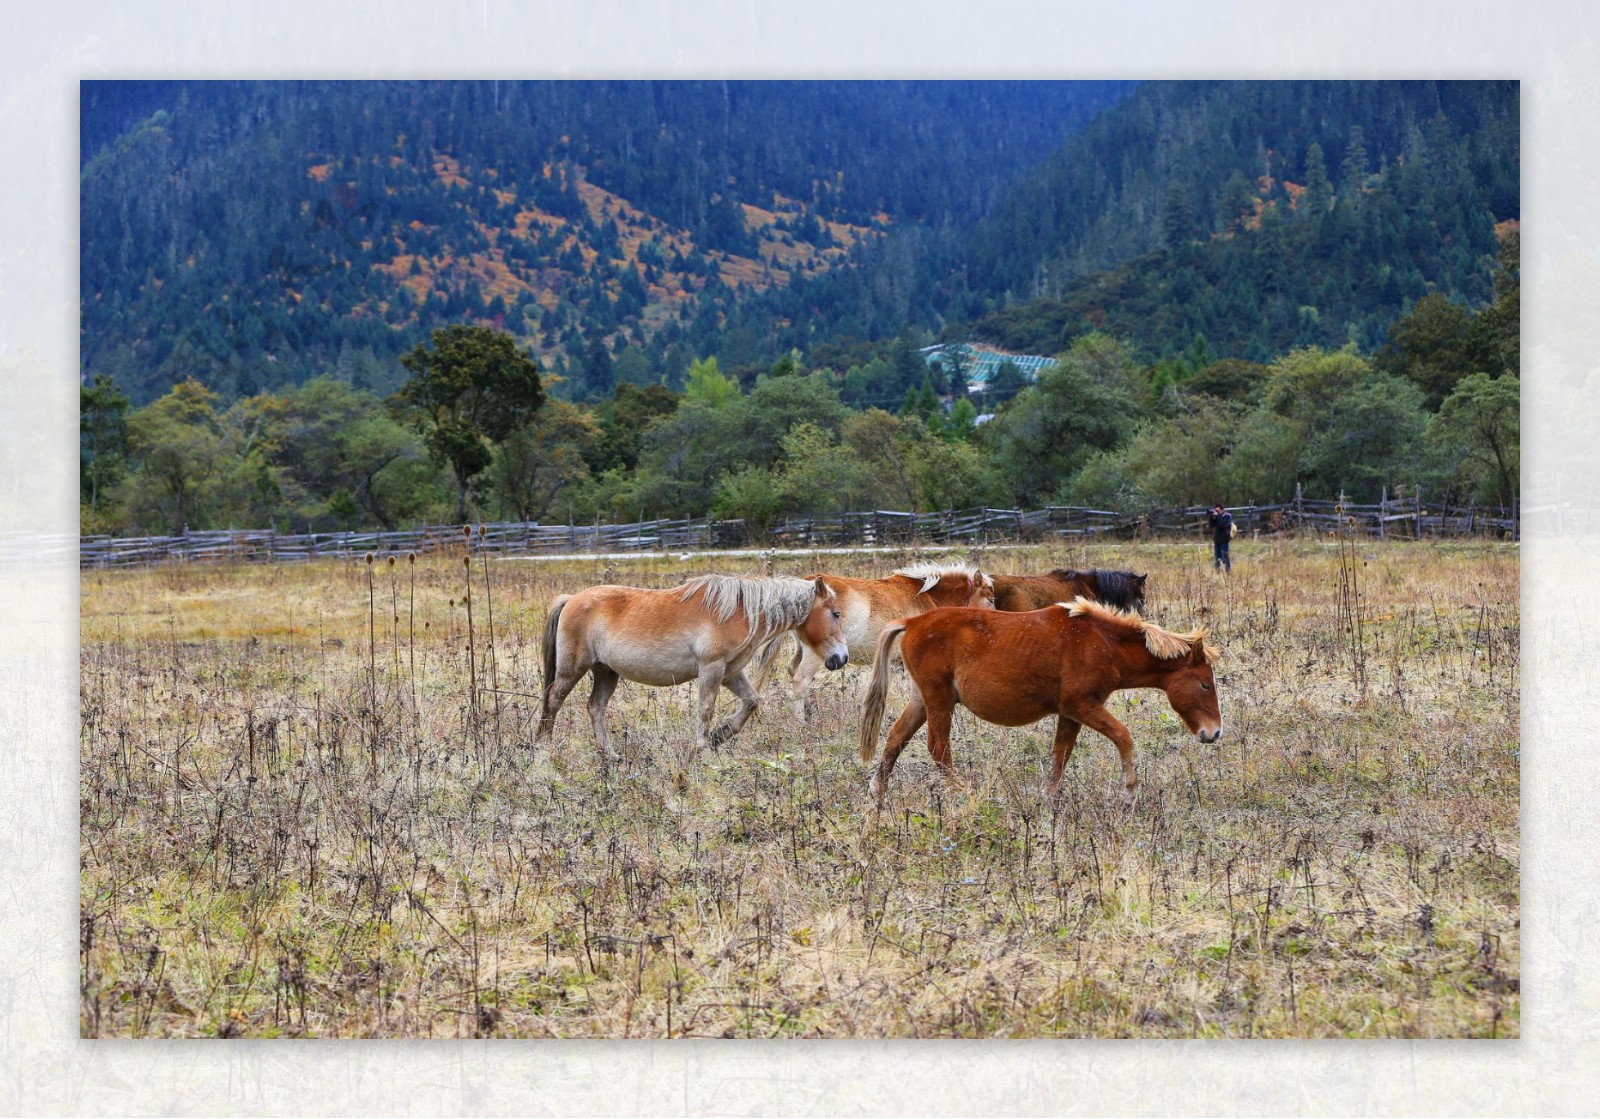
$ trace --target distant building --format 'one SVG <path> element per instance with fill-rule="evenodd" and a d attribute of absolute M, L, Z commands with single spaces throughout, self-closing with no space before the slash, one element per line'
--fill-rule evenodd
<path fill-rule="evenodd" d="M 929 366 L 942 363 L 947 366 L 959 361 L 966 369 L 966 379 L 969 393 L 983 394 L 1001 366 L 1006 361 L 1013 362 L 1026 382 L 1033 382 L 1042 370 L 1055 365 L 1055 358 L 1043 356 L 1011 353 L 983 343 L 959 342 L 924 347 L 918 351 Z"/>

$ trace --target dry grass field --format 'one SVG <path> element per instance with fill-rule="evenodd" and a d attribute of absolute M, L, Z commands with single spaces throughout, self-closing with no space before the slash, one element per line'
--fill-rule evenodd
<path fill-rule="evenodd" d="M 1150 572 L 1150 617 L 1177 630 L 1204 623 L 1221 649 L 1222 742 L 1197 744 L 1155 692 L 1121 692 L 1110 705 L 1136 737 L 1141 798 L 1124 808 L 1115 750 L 1086 730 L 1053 805 L 1041 797 L 1053 723 L 1012 731 L 958 713 L 952 738 L 960 785 L 937 779 L 920 733 L 901 760 L 882 811 L 873 809 L 855 742 L 864 668 L 819 677 L 812 723 L 797 725 L 774 679 L 752 724 L 716 751 L 694 754 L 691 689 L 621 685 L 610 711 L 625 762 L 601 772 L 579 686 L 561 713 L 553 742 L 534 746 L 539 632 L 549 598 L 602 581 L 666 587 L 701 571 L 759 572 L 761 557 L 539 563 L 432 555 L 395 562 L 84 572 L 81 581 L 81 1034 L 91 1037 L 1515 1037 L 1519 1035 L 1519 561 L 1507 544 L 1238 540 L 1231 579 L 1209 572 L 1209 544 L 1164 543 L 771 559 L 774 573 L 880 574 L 917 559 L 969 560 L 1006 573 L 1092 565 Z"/>

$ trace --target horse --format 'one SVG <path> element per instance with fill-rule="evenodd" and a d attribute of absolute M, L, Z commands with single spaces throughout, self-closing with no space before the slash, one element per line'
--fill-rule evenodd
<path fill-rule="evenodd" d="M 542 652 L 544 679 L 537 739 L 548 738 L 563 701 L 586 671 L 593 679 L 588 708 L 603 766 L 618 757 L 604 725 L 605 710 L 620 677 L 659 688 L 695 680 L 698 685 L 697 749 L 716 747 L 740 731 L 760 702 L 743 669 L 763 642 L 790 631 L 831 671 L 847 663 L 850 651 L 842 635 L 838 594 L 823 578 L 702 575 L 666 591 L 605 585 L 553 599 L 545 622 Z M 711 725 L 719 687 L 727 688 L 741 701 L 737 712 L 713 731 Z"/>
<path fill-rule="evenodd" d="M 1060 602 L 1069 602 L 1080 595 L 1135 614 L 1143 611 L 1146 576 L 1127 571 L 1055 569 L 1044 575 L 994 576 L 996 608 L 1003 611 L 1020 612 L 1041 609 Z"/>
<path fill-rule="evenodd" d="M 838 594 L 843 615 L 841 628 L 852 658 L 859 663 L 870 663 L 880 632 L 890 621 L 941 606 L 964 606 L 993 609 L 995 597 L 994 580 L 972 567 L 923 564 L 897 570 L 881 580 L 828 575 L 811 578 L 825 578 Z M 824 662 L 799 642 L 789 666 L 796 718 L 803 722 L 807 716 L 806 690 Z M 754 675 L 756 689 L 762 690 L 775 662 L 781 638 L 774 638 L 759 654 Z"/>
<path fill-rule="evenodd" d="M 881 806 L 890 774 L 907 741 L 926 721 L 930 753 L 947 778 L 955 775 L 950 748 L 951 711 L 958 702 L 988 723 L 1021 727 L 1056 713 L 1053 766 L 1045 791 L 1052 800 L 1059 794 L 1061 775 L 1084 725 L 1111 739 L 1121 755 L 1126 800 L 1131 804 L 1136 783 L 1131 732 L 1103 706 L 1113 691 L 1126 688 L 1161 688 L 1189 731 L 1208 744 L 1221 738 L 1222 726 L 1212 667 L 1215 651 L 1205 643 L 1205 629 L 1179 635 L 1125 612 L 1080 596 L 1072 601 L 1025 613 L 942 608 L 887 625 L 880 636 L 861 723 L 860 754 L 863 763 L 873 759 L 889 681 L 885 665 L 897 641 L 913 686 L 911 699 L 889 731 L 884 753 L 870 786 L 875 801 Z"/>

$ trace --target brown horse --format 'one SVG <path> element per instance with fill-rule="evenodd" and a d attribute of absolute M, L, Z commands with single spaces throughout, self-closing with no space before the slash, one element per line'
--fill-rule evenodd
<path fill-rule="evenodd" d="M 1132 735 L 1103 705 L 1112 692 L 1125 688 L 1158 688 L 1165 692 L 1172 707 L 1202 742 L 1216 742 L 1223 732 L 1212 670 L 1213 651 L 1204 643 L 1205 630 L 1178 635 L 1130 614 L 1081 598 L 1028 613 L 989 612 L 955 608 L 939 609 L 891 624 L 881 633 L 861 726 L 860 753 L 863 762 L 872 759 L 883 714 L 888 680 L 886 662 L 897 639 L 914 688 L 911 699 L 892 727 L 870 791 L 880 804 L 897 758 L 911 736 L 927 721 L 931 755 L 947 776 L 955 776 L 950 749 L 951 712 L 958 702 L 989 723 L 1023 726 L 1056 713 L 1053 768 L 1045 792 L 1053 799 L 1081 728 L 1086 725 L 1111 739 L 1120 753 L 1128 799 L 1136 785 Z"/>
<path fill-rule="evenodd" d="M 548 737 L 562 702 L 586 671 L 594 677 L 588 707 L 602 761 L 618 758 L 604 726 L 605 710 L 620 677 L 652 686 L 668 686 L 695 680 L 698 684 L 698 748 L 718 745 L 742 728 L 758 704 L 758 695 L 742 671 L 762 642 L 790 631 L 831 670 L 843 667 L 850 655 L 840 627 L 841 612 L 835 591 L 821 578 L 704 576 L 666 591 L 603 585 L 553 599 L 544 629 L 543 654 L 544 681 L 538 739 Z M 719 686 L 733 692 L 742 703 L 731 718 L 713 731 L 711 727 Z"/>
<path fill-rule="evenodd" d="M 993 609 L 995 596 L 994 581 L 974 568 L 925 564 L 900 569 L 884 579 L 867 579 L 818 574 L 838 593 L 842 614 L 842 631 L 852 659 L 863 665 L 870 664 L 882 628 L 897 618 L 918 614 L 940 606 L 964 606 Z M 807 716 L 807 688 L 824 662 L 799 642 L 789 667 L 796 717 L 803 722 Z M 759 655 L 753 675 L 757 690 L 763 688 L 774 664 L 781 640 L 775 638 Z"/>
<path fill-rule="evenodd" d="M 1127 571 L 1055 569 L 1044 575 L 995 576 L 995 607 L 1003 611 L 1019 612 L 1040 609 L 1057 603 L 1069 602 L 1080 595 L 1120 609 L 1138 613 L 1144 609 L 1144 593 L 1147 576 Z"/>

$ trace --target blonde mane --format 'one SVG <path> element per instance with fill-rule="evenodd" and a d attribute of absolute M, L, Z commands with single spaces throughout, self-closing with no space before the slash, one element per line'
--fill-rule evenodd
<path fill-rule="evenodd" d="M 1207 663 L 1214 662 L 1215 651 L 1203 643 L 1208 631 L 1203 627 L 1186 634 L 1177 634 L 1145 620 L 1135 612 L 1118 609 L 1078 595 L 1071 603 L 1057 603 L 1075 617 L 1089 615 L 1098 617 L 1142 634 L 1146 648 L 1153 655 L 1162 659 L 1171 659 L 1188 656 L 1197 645 Z"/>
<path fill-rule="evenodd" d="M 720 625 L 741 608 L 752 630 L 766 632 L 791 628 L 804 622 L 810 612 L 815 595 L 815 585 L 812 580 L 786 576 L 727 576 L 714 574 L 700 576 L 687 581 L 679 589 L 679 600 L 686 601 L 703 591 L 703 603 Z"/>
<path fill-rule="evenodd" d="M 923 581 L 917 593 L 922 594 L 929 592 L 946 575 L 964 575 L 969 581 L 978 576 L 978 569 L 968 565 L 943 565 L 931 562 L 918 564 L 895 570 L 892 574 Z M 993 578 L 984 574 L 983 579 L 985 585 L 992 586 Z"/>

